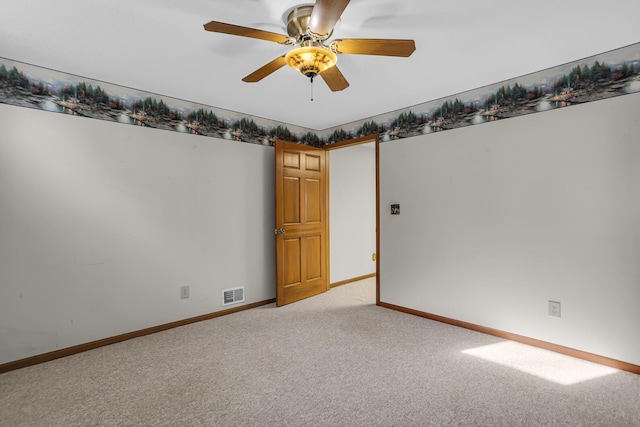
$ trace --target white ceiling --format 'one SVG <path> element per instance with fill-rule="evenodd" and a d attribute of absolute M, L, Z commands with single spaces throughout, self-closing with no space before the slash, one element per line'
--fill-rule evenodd
<path fill-rule="evenodd" d="M 606 2 L 591 2 L 583 0 L 547 0 L 529 1 L 505 0 L 454 0 L 437 2 L 420 0 L 351 0 L 334 31 L 333 38 L 407 38 L 415 40 L 417 49 L 410 58 L 400 58 L 354 55 L 339 55 L 338 66 L 352 86 L 343 91 L 332 94 L 320 78 L 314 84 L 314 101 L 310 102 L 310 80 L 287 66 L 257 83 L 243 83 L 241 78 L 287 51 L 287 47 L 271 42 L 203 31 L 203 24 L 214 20 L 286 34 L 283 18 L 285 11 L 302 2 L 279 0 L 0 0 L 0 56 L 77 75 L 319 130 L 399 109 L 583 58 L 640 41 L 640 0 L 610 0 Z"/>

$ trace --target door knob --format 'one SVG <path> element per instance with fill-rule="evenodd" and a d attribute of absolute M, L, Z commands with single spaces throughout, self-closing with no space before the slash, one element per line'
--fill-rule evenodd
<path fill-rule="evenodd" d="M 280 229 L 275 229 L 274 232 L 277 236 L 278 235 L 285 234 L 285 229 L 281 228 Z"/>

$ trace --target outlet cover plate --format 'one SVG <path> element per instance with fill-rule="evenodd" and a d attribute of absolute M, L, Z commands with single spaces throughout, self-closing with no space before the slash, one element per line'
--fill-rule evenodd
<path fill-rule="evenodd" d="M 181 299 L 185 299 L 189 298 L 189 286 L 181 286 L 180 291 L 180 297 Z"/>
<path fill-rule="evenodd" d="M 548 301 L 548 312 L 549 316 L 560 317 L 561 317 L 561 303 L 556 301 Z"/>

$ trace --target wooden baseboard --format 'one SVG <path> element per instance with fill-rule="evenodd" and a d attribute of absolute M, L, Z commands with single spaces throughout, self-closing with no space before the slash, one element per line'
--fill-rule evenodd
<path fill-rule="evenodd" d="M 42 363 L 105 346 L 132 339 L 178 327 L 231 314 L 269 304 L 275 302 L 275 298 L 215 312 L 190 318 L 140 330 L 127 333 L 78 345 L 14 361 L 6 363 L 0 365 L 0 374 L 14 370 Z"/>
<path fill-rule="evenodd" d="M 581 359 L 637 374 L 640 374 L 640 366 L 571 348 L 539 340 L 507 332 L 445 317 L 424 312 L 384 302 L 377 304 L 382 307 L 406 313 L 471 330 L 506 339 L 541 348 Z"/>
<path fill-rule="evenodd" d="M 372 273 L 370 274 L 361 276 L 346 280 L 333 283 L 330 284 L 331 289 L 332 288 L 344 285 L 350 283 L 370 278 L 376 277 L 376 273 Z"/>

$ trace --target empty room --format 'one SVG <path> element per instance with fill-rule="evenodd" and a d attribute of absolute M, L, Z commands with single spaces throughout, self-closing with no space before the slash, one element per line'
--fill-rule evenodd
<path fill-rule="evenodd" d="M 640 3 L 620 0 L 593 8 L 575 0 L 524 4 L 507 1 L 436 3 L 382 0 L 318 0 L 307 4 L 283 0 L 112 1 L 108 2 L 26 0 L 2 3 L 0 17 L 0 426 L 132 425 L 139 426 L 360 425 L 638 425 L 640 418 L 640 157 Z"/>

